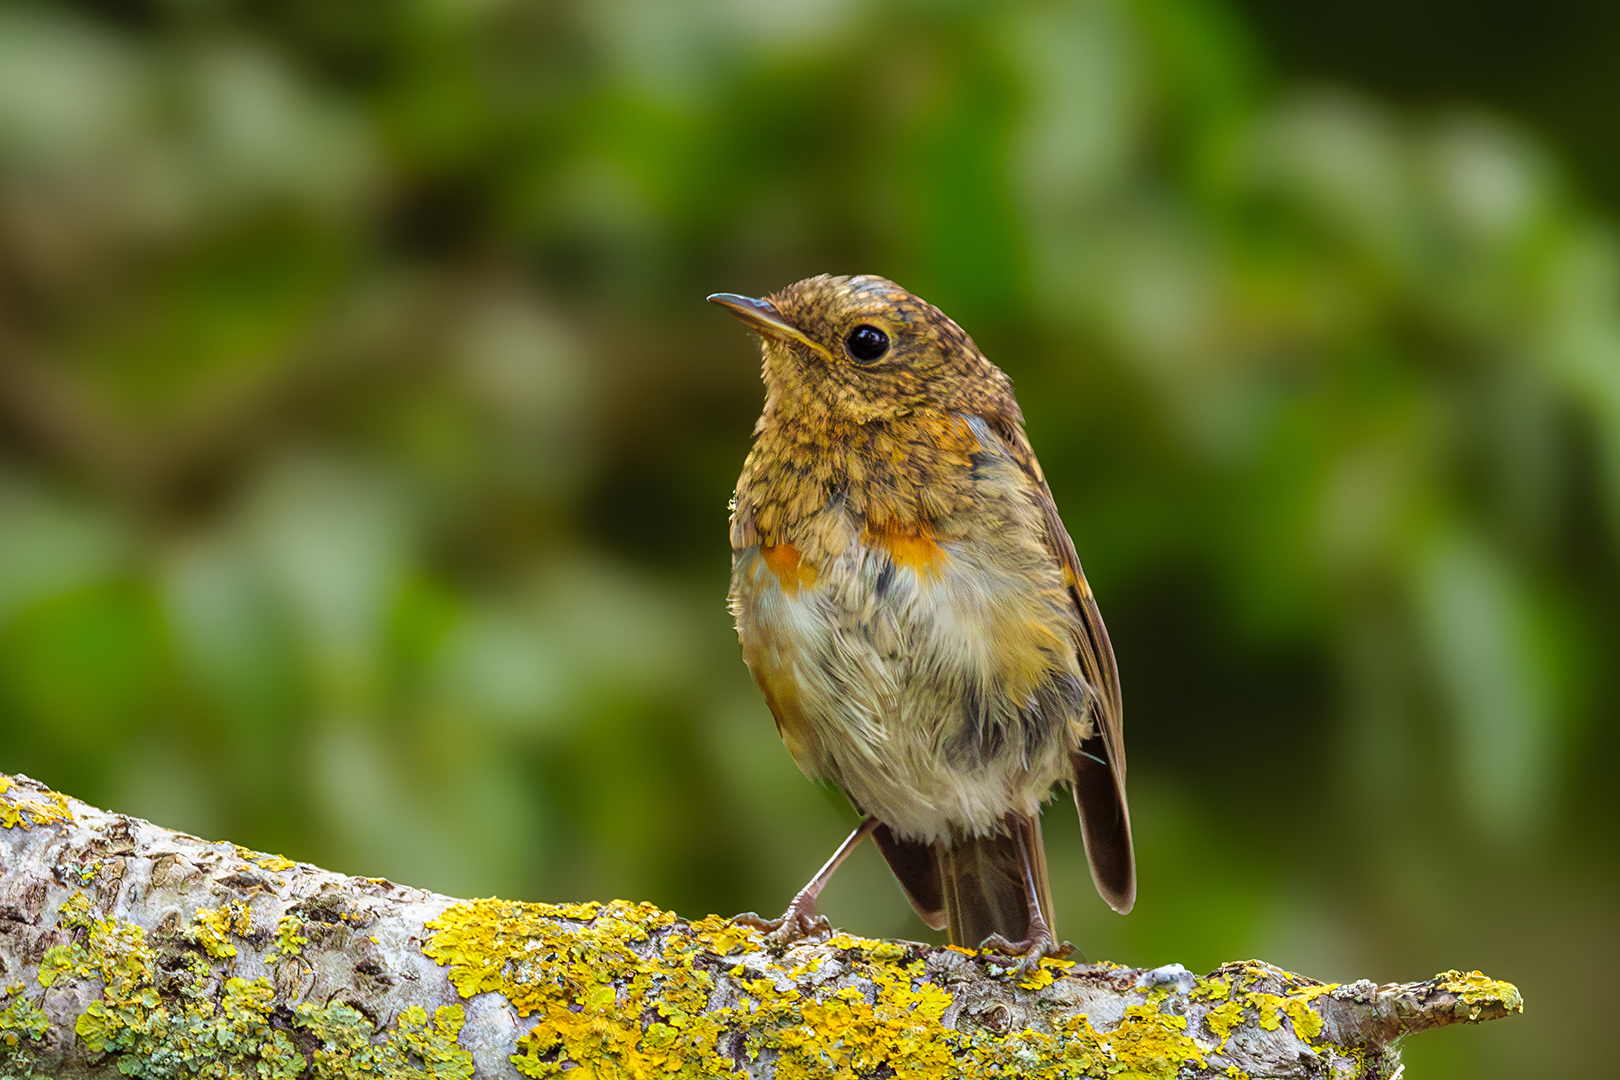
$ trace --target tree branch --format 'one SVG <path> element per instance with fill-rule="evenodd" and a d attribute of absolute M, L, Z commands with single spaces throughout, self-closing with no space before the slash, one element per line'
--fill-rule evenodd
<path fill-rule="evenodd" d="M 1229 964 L 1201 979 L 1176 966 L 1151 970 L 1049 962 L 1022 982 L 1000 958 L 947 947 L 836 936 L 773 955 L 756 932 L 715 916 L 691 923 L 647 904 L 526 904 L 497 900 L 461 901 L 379 879 L 353 878 L 94 809 L 23 777 L 0 779 L 0 1077 L 422 1077 L 544 1077 L 582 1069 L 576 1077 L 891 1077 L 1020 1076 L 1383 1078 L 1398 1073 L 1397 1040 L 1424 1028 L 1493 1019 L 1522 1009 L 1516 989 L 1474 973 L 1449 972 L 1421 984 L 1327 986 L 1256 961 Z"/>

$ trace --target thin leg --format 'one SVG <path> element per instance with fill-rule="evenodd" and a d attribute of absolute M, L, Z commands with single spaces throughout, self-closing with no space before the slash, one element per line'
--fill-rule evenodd
<path fill-rule="evenodd" d="M 752 912 L 737 915 L 734 921 L 768 931 L 767 943 L 782 948 L 811 937 L 825 938 L 831 935 L 830 923 L 815 911 L 816 901 L 839 866 L 880 822 L 869 816 L 846 838 L 835 852 L 793 899 L 781 918 L 767 920 Z"/>
<path fill-rule="evenodd" d="M 981 949 L 993 950 L 1020 957 L 1019 969 L 1023 975 L 1037 970 L 1043 957 L 1063 958 L 1075 951 L 1072 943 L 1055 941 L 1040 905 L 1039 892 L 1035 883 L 1032 862 L 1020 828 L 1015 821 L 1008 821 L 1018 851 L 1027 907 L 1030 912 L 1025 940 L 1012 943 L 1000 934 L 992 934 L 981 943 Z"/>

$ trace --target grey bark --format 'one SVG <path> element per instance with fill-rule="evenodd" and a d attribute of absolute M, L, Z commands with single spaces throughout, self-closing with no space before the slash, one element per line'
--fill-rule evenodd
<path fill-rule="evenodd" d="M 519 1040 L 547 1015 L 542 999 L 482 991 L 463 999 L 445 968 L 422 951 L 434 934 L 425 924 L 465 905 L 453 898 L 376 879 L 349 877 L 163 828 L 66 798 L 25 777 L 0 778 L 0 1077 L 337 1076 L 516 1077 Z M 1229 965 L 1201 980 L 1173 965 L 1150 971 L 1078 964 L 1027 990 L 992 957 L 912 943 L 863 942 L 841 936 L 775 954 L 741 930 L 710 954 L 689 949 L 692 926 L 651 909 L 626 906 L 611 914 L 631 930 L 619 1000 L 640 964 L 650 971 L 678 945 L 697 957 L 709 1015 L 720 1018 L 716 1052 L 738 1076 L 805 1074 L 805 1062 L 824 1061 L 827 1075 L 925 1075 L 913 1047 L 954 1047 L 941 1075 L 967 1074 L 989 1055 L 1027 1062 L 1028 1075 L 1102 1075 L 1114 1065 L 1147 1070 L 1159 1040 L 1172 1049 L 1144 1075 L 1227 1077 L 1387 1077 L 1399 1074 L 1398 1039 L 1429 1027 L 1497 1018 L 1520 1008 L 1512 986 L 1451 973 L 1424 983 L 1379 986 L 1365 981 L 1331 989 L 1257 962 Z M 600 929 L 586 911 L 510 906 L 560 935 L 545 946 L 508 931 L 490 968 L 508 972 L 511 984 L 553 990 L 563 1025 L 592 1007 L 571 991 L 566 942 L 592 942 Z M 761 979 L 805 1002 L 880 1001 L 940 987 L 949 1001 L 937 1018 L 818 1031 L 796 1006 L 784 1007 L 811 1045 L 794 1050 L 762 1025 Z M 526 1053 L 530 1075 L 592 1063 L 599 1074 L 636 1075 L 646 1062 L 620 1056 L 575 1063 L 563 1043 Z M 631 1028 L 631 1044 L 658 1019 L 659 977 L 638 1007 L 648 1015 L 608 1017 Z M 1065 1041 L 1079 1013 L 1096 1037 L 1082 1055 Z M 700 1075 L 714 1064 L 665 1064 L 660 1076 Z M 444 1006 L 461 1006 L 464 1026 L 445 1026 Z M 263 988 L 257 1012 L 243 1009 L 255 987 Z M 856 1043 L 868 1048 L 851 1062 L 838 1056 Z M 898 982 L 874 984 L 883 972 L 901 972 Z"/>

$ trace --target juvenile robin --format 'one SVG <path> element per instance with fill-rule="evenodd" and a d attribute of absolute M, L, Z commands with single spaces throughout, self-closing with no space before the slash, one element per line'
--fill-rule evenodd
<path fill-rule="evenodd" d="M 710 296 L 762 336 L 766 402 L 735 493 L 731 523 L 733 566 L 730 600 L 745 660 L 797 765 L 809 776 L 838 784 L 864 820 L 776 921 L 749 918 L 783 944 L 828 930 L 814 903 L 836 868 L 865 836 L 872 836 L 921 918 L 959 946 L 997 948 L 1031 965 L 1058 953 L 1040 824 L 1041 806 L 1059 783 L 1071 786 L 1095 885 L 1112 908 L 1128 912 L 1136 896 L 1118 674 L 1105 626 L 1027 438 L 1009 380 L 942 311 L 884 278 L 820 276 L 798 282 L 762 300 L 724 293 Z"/>

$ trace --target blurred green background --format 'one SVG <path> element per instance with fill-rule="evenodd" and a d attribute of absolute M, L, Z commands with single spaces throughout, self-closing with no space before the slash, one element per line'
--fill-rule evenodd
<path fill-rule="evenodd" d="M 1106 616 L 1122 669 L 1142 891 L 1134 914 L 1114 917 L 1091 890 L 1071 809 L 1046 815 L 1061 930 L 1094 958 L 1197 969 L 1253 955 L 1325 979 L 1414 980 L 1457 966 L 1518 982 L 1530 1003 L 1524 1018 L 1414 1039 L 1408 1077 L 1594 1076 L 1610 1055 L 1586 1032 L 1614 1013 L 1587 976 L 1620 962 L 1620 728 L 1620 250 L 1605 211 L 1620 204 L 1613 13 L 1603 4 L 1552 3 L 1532 26 L 1514 5 L 1077 0 L 1047 3 L 89 0 L 74 5 L 0 4 L 0 770 L 25 772 L 90 802 L 338 869 L 470 896 L 650 900 L 690 915 L 779 909 L 854 821 L 842 799 L 801 779 L 741 663 L 726 611 L 726 506 L 761 400 L 756 342 L 703 295 L 766 292 L 816 272 L 880 272 L 940 304 L 1015 378 L 1030 430 Z M 823 909 L 852 932 L 929 937 L 869 849 L 830 888 Z"/>

